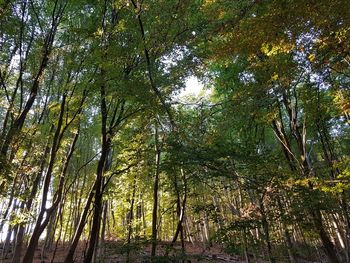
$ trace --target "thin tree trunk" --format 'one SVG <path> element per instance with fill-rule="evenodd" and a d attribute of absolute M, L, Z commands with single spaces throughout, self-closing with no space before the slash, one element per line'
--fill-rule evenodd
<path fill-rule="evenodd" d="M 269 225 L 267 219 L 266 213 L 265 210 L 264 205 L 261 200 L 260 203 L 260 210 L 262 217 L 262 226 L 264 233 L 264 238 L 266 243 L 268 256 L 271 263 L 275 263 L 276 261 L 274 257 L 273 258 L 272 250 L 271 239 L 270 241 Z"/>
<path fill-rule="evenodd" d="M 153 202 L 152 223 L 152 238 L 151 255 L 153 258 L 156 254 L 157 238 L 157 225 L 158 205 L 158 194 L 159 182 L 160 166 L 160 162 L 161 152 L 159 144 L 158 127 L 155 127 L 155 150 L 156 154 L 155 161 L 155 175 L 154 179 L 153 196 Z"/>
<path fill-rule="evenodd" d="M 134 215 L 134 206 L 136 190 L 136 182 L 137 176 L 135 173 L 133 183 L 133 188 L 131 200 L 130 204 L 129 217 L 127 220 L 128 231 L 127 240 L 127 258 L 126 262 L 129 263 L 130 261 L 130 247 L 132 232 L 133 228 L 132 227 Z"/>
<path fill-rule="evenodd" d="M 290 234 L 287 228 L 285 217 L 284 208 L 283 210 L 282 204 L 280 199 L 277 199 L 278 208 L 279 208 L 281 216 L 281 220 L 283 236 L 286 244 L 290 262 L 293 263 L 297 263 L 297 260 L 295 254 L 293 250 L 293 245 L 291 239 Z"/>
<path fill-rule="evenodd" d="M 107 221 L 108 211 L 108 201 L 105 201 L 103 206 L 103 210 L 102 227 L 100 240 L 99 251 L 99 258 L 100 262 L 104 262 L 105 248 L 105 238 Z"/>
<path fill-rule="evenodd" d="M 185 253 L 184 231 L 183 224 L 183 223 L 185 215 L 185 210 L 187 198 L 187 182 L 186 177 L 182 168 L 181 167 L 181 172 L 182 178 L 184 185 L 184 196 L 182 201 L 181 203 L 180 191 L 177 183 L 177 179 L 175 176 L 174 181 L 174 188 L 176 192 L 177 200 L 177 213 L 178 221 L 177 225 L 176 230 L 171 243 L 170 245 L 171 249 L 175 244 L 178 238 L 179 233 L 180 235 L 181 244 L 182 248 L 182 252 Z M 165 255 L 167 256 L 169 251 L 167 250 Z"/>
<path fill-rule="evenodd" d="M 65 204 L 61 203 L 59 209 L 57 218 L 56 227 L 57 229 L 57 225 L 60 224 L 59 230 L 58 237 L 55 243 L 55 247 L 52 254 L 51 263 L 53 263 L 55 258 L 59 243 L 61 238 L 63 226 L 63 220 L 64 208 L 63 210 L 64 205 Z M 64 243 L 64 240 L 63 241 Z"/>
<path fill-rule="evenodd" d="M 89 193 L 83 212 L 81 216 L 77 227 L 72 241 L 70 245 L 67 253 L 64 260 L 64 263 L 73 263 L 73 257 L 83 231 L 90 208 L 94 195 L 96 186 L 96 181 L 95 181 L 90 192 Z"/>

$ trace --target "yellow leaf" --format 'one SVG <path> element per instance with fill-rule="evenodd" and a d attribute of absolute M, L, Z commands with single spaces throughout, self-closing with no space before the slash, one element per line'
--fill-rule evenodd
<path fill-rule="evenodd" d="M 316 56 L 314 55 L 316 54 L 310 54 L 308 57 L 308 58 L 311 62 L 315 61 Z"/>

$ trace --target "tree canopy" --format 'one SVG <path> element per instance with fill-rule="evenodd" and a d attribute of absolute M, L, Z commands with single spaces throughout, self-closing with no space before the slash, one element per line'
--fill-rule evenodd
<path fill-rule="evenodd" d="M 225 254 L 234 256 L 238 262 L 350 262 L 350 5 L 346 0 L 327 1 L 323 0 L 103 0 L 0 0 L 0 237 L 2 262 L 32 263 L 40 257 L 41 262 L 106 262 L 114 252 L 121 254 L 123 262 L 186 262 L 219 247 Z M 204 88 L 198 95 L 183 95 L 183 89 L 189 89 L 188 78 L 196 78 Z M 198 256 L 189 251 L 190 247 L 203 250 Z"/>

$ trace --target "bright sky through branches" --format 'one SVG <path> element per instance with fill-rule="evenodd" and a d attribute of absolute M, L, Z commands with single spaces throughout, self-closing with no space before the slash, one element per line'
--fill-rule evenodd
<path fill-rule="evenodd" d="M 199 94 L 203 89 L 203 84 L 194 76 L 190 76 L 186 81 L 186 87 L 181 93 L 181 95 L 190 95 L 192 94 L 198 96 Z"/>

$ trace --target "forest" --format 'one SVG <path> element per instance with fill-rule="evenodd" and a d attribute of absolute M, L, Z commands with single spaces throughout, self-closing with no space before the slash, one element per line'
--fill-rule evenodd
<path fill-rule="evenodd" d="M 0 263 L 104 263 L 163 262 L 308 263 L 317 262 L 350 263 L 350 0 L 0 0 Z"/>

